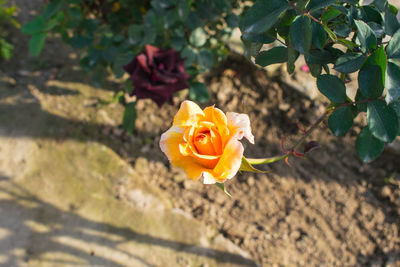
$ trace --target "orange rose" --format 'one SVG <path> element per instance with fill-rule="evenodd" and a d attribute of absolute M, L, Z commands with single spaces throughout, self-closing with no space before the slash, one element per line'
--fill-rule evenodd
<path fill-rule="evenodd" d="M 237 172 L 240 168 L 244 149 L 242 144 L 238 141 L 244 136 L 252 143 L 254 143 L 254 137 L 251 132 L 249 117 L 245 114 L 241 114 L 229 112 L 225 115 L 222 111 L 213 106 L 207 107 L 203 110 L 196 104 L 190 101 L 184 101 L 174 118 L 173 125 L 170 129 L 161 136 L 160 145 L 161 149 L 167 156 L 172 165 L 183 168 L 191 180 L 195 180 L 203 176 L 205 184 L 223 183 L 226 179 L 231 179 Z"/>

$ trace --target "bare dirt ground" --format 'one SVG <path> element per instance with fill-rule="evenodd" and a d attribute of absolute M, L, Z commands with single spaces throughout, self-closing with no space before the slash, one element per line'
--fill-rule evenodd
<path fill-rule="evenodd" d="M 319 142 L 322 146 L 304 159 L 292 158 L 290 167 L 281 162 L 267 166 L 274 173 L 268 174 L 239 174 L 225 185 L 233 197 L 229 198 L 214 186 L 206 186 L 199 182 L 188 181 L 183 172 L 170 166 L 158 146 L 160 135 L 169 128 L 178 106 L 164 106 L 161 110 L 151 101 L 140 101 L 137 106 L 139 115 L 134 135 L 129 137 L 120 129 L 121 108 L 104 109 L 95 107 L 101 99 L 91 98 L 72 105 L 69 101 L 74 97 L 73 91 L 50 86 L 48 81 L 60 80 L 70 82 L 89 83 L 90 79 L 74 67 L 77 63 L 74 51 L 62 45 L 58 39 L 50 39 L 40 60 L 29 58 L 27 48 L 27 39 L 16 32 L 13 40 L 16 45 L 15 57 L 9 62 L 1 62 L 0 69 L 5 76 L 14 78 L 17 83 L 26 85 L 34 91 L 38 88 L 41 102 L 65 119 L 65 128 L 55 130 L 54 139 L 68 138 L 70 132 L 79 132 L 83 141 L 94 141 L 104 143 L 133 165 L 137 171 L 162 190 L 171 200 L 173 206 L 184 211 L 205 224 L 221 233 L 250 254 L 254 260 L 265 266 L 400 266 L 400 240 L 399 236 L 400 210 L 400 155 L 388 150 L 377 160 L 370 164 L 363 164 L 357 157 L 354 145 L 355 136 L 359 129 L 357 125 L 343 138 L 334 138 L 324 124 L 315 131 L 310 138 Z M 246 143 L 245 155 L 251 157 L 273 156 L 280 153 L 280 140 L 282 135 L 288 136 L 288 143 L 300 137 L 296 122 L 307 128 L 323 111 L 323 103 L 314 103 L 280 81 L 279 72 L 272 77 L 243 60 L 232 57 L 205 77 L 211 93 L 209 105 L 213 104 L 225 111 L 249 113 L 256 145 Z M 38 8 L 39 1 L 21 1 L 16 1 L 21 9 L 22 23 L 31 18 L 29 11 Z M 94 123 L 89 110 L 101 116 L 103 121 Z M 120 85 L 110 82 L 105 88 L 116 92 Z M 184 99 L 185 94 L 181 94 L 175 98 L 176 104 Z"/>

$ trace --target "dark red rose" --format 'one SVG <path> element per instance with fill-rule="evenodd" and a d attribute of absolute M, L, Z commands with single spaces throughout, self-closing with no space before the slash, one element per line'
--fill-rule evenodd
<path fill-rule="evenodd" d="M 190 76 L 185 72 L 184 63 L 184 59 L 181 58 L 180 54 L 173 49 L 163 50 L 150 45 L 146 45 L 144 51 L 137 55 L 131 62 L 124 66 L 124 69 L 130 74 L 130 78 L 133 82 L 134 88 L 132 95 L 136 95 L 137 99 L 142 99 L 149 98 L 156 102 L 160 108 L 166 101 L 172 102 L 172 96 L 174 92 L 185 89 L 189 87 L 187 80 Z"/>

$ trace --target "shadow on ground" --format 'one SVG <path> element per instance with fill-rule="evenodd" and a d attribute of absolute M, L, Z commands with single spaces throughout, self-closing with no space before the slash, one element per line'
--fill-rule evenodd
<path fill-rule="evenodd" d="M 6 190 L 0 183 L 0 191 L 4 197 L 0 199 L 0 237 L 0 252 L 1 258 L 0 263 L 4 266 L 18 266 L 20 262 L 15 252 L 25 253 L 24 262 L 29 262 L 45 256 L 41 261 L 47 264 L 68 264 L 72 265 L 88 263 L 101 266 L 127 266 L 106 256 L 113 254 L 120 254 L 119 258 L 131 258 L 144 266 L 154 266 L 142 258 L 135 255 L 126 250 L 118 248 L 122 244 L 132 242 L 145 244 L 147 246 L 164 247 L 177 252 L 182 252 L 212 258 L 219 263 L 228 263 L 246 266 L 253 266 L 254 262 L 246 259 L 239 255 L 214 249 L 205 248 L 200 246 L 180 242 L 176 242 L 146 234 L 142 234 L 127 228 L 118 227 L 108 224 L 86 219 L 70 211 L 62 210 L 48 202 L 39 199 L 17 185 L 9 182 Z M 45 259 L 49 253 L 55 255 L 74 256 L 74 260 Z M 104 255 L 89 250 L 90 244 L 97 244 Z M 26 247 L 25 239 L 29 240 L 30 247 Z M 23 238 L 14 238 L 15 233 Z M 19 216 L 19 220 L 14 219 Z M 8 198 L 4 198 L 5 194 Z M 4 177 L 2 179 L 9 179 Z"/>

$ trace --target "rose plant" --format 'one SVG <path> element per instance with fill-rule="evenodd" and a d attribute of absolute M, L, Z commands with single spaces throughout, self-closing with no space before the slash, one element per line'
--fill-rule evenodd
<path fill-rule="evenodd" d="M 208 92 L 205 85 L 197 80 L 197 76 L 211 68 L 228 54 L 226 41 L 237 26 L 239 20 L 237 15 L 243 9 L 242 0 L 225 0 L 221 1 L 207 0 L 147 0 L 143 1 L 133 0 L 47 0 L 42 13 L 37 16 L 30 22 L 23 27 L 22 32 L 31 36 L 29 47 L 32 55 L 39 56 L 45 45 L 46 39 L 54 33 L 61 36 L 62 40 L 74 48 L 82 50 L 80 65 L 83 70 L 91 73 L 95 86 L 102 86 L 104 78 L 111 74 L 117 78 L 121 78 L 126 70 L 125 65 L 130 75 L 132 71 L 128 64 L 141 54 L 147 54 L 145 46 L 150 45 L 162 51 L 175 51 L 174 57 L 178 58 L 179 53 L 184 60 L 185 71 L 190 77 L 185 74 L 179 77 L 179 85 L 174 89 L 170 81 L 166 82 L 168 86 L 155 90 L 143 90 L 143 81 L 155 82 L 143 72 L 144 77 L 131 76 L 134 89 L 133 93 L 140 99 L 146 97 L 152 98 L 159 106 L 166 101 L 171 100 L 171 94 L 184 85 L 189 89 L 189 98 L 199 102 L 204 102 L 208 100 Z M 136 116 L 135 102 L 126 103 L 123 99 L 123 92 L 115 92 L 115 99 L 125 106 L 123 125 L 129 132 L 133 131 Z M 165 76 L 157 75 L 157 84 L 166 83 Z M 132 94 L 132 83 L 128 82 L 126 86 L 126 94 Z M 170 65 L 169 63 L 158 65 L 160 67 Z M 187 83 L 183 82 L 183 77 L 187 78 Z M 168 71 L 158 69 L 164 73 Z"/>
<path fill-rule="evenodd" d="M 367 123 L 363 125 L 356 142 L 357 153 L 363 161 L 370 162 L 381 154 L 386 143 L 391 143 L 400 133 L 400 29 L 400 24 L 396 16 L 399 11 L 386 0 L 376 0 L 364 5 L 365 1 L 351 0 L 302 0 L 298 1 L 276 0 L 258 0 L 244 15 L 240 23 L 242 38 L 247 40 L 248 55 L 254 58 L 256 64 L 264 67 L 275 63 L 286 63 L 288 72 L 293 73 L 296 61 L 300 55 L 304 57 L 311 74 L 316 78 L 316 87 L 331 103 L 317 123 L 321 122 L 328 117 L 328 124 L 334 136 L 343 136 L 351 129 L 357 116 L 365 116 Z M 358 89 L 355 98 L 351 99 L 348 95 L 346 84 L 346 76 L 350 73 L 357 73 Z M 260 52 L 261 45 L 272 42 L 274 47 Z"/>
<path fill-rule="evenodd" d="M 229 53 L 229 48 L 226 41 L 236 26 L 240 29 L 246 56 L 262 67 L 278 63 L 286 63 L 286 69 L 291 74 L 295 69 L 295 63 L 300 56 L 304 57 L 310 74 L 316 78 L 316 88 L 331 102 L 323 115 L 313 126 L 327 119 L 329 127 L 335 136 L 343 136 L 351 129 L 357 116 L 365 116 L 366 121 L 358 135 L 356 145 L 358 155 L 364 162 L 370 162 L 379 156 L 387 143 L 391 143 L 400 133 L 400 23 L 396 17 L 398 10 L 386 0 L 373 0 L 366 4 L 361 0 L 262 0 L 252 1 L 230 0 L 217 1 L 207 0 L 149 0 L 145 1 L 129 0 L 51 0 L 44 8 L 43 13 L 23 27 L 23 32 L 32 36 L 29 44 L 32 55 L 39 55 L 49 33 L 58 33 L 65 42 L 78 49 L 82 49 L 81 68 L 93 73 L 94 80 L 98 85 L 110 70 L 115 77 L 121 78 L 125 69 L 129 72 L 137 98 L 150 97 L 160 105 L 171 98 L 171 94 L 176 81 L 183 85 L 184 81 L 177 78 L 172 81 L 159 73 L 165 74 L 165 65 L 143 59 L 147 52 L 145 46 L 150 45 L 158 51 L 167 51 L 173 48 L 184 60 L 185 71 L 189 88 L 189 97 L 196 101 L 207 100 L 208 94 L 205 85 L 196 80 L 199 74 L 209 70 Z M 122 102 L 126 107 L 123 126 L 131 132 L 136 118 L 135 104 Z M 346 86 L 346 76 L 351 73 L 358 73 L 358 90 L 354 99 L 349 97 Z M 138 69 L 138 56 L 143 61 L 142 66 L 153 66 L 147 71 L 140 71 L 142 77 L 133 73 Z M 260 51 L 264 44 L 272 44 L 272 48 Z M 164 89 L 155 94 L 155 88 L 161 84 Z M 130 81 L 127 87 L 127 93 L 133 94 Z M 294 150 L 289 150 L 289 154 L 301 154 Z"/>

